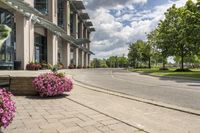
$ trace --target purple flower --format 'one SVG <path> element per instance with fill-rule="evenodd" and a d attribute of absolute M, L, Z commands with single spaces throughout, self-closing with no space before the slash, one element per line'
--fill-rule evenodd
<path fill-rule="evenodd" d="M 13 96 L 12 94 L 5 89 L 0 88 L 0 113 L 1 123 L 0 121 L 1 126 L 3 126 L 5 128 L 11 123 L 13 118 L 14 118 L 14 114 L 16 110 L 15 104 L 13 100 L 12 102 L 11 96 Z"/>
<path fill-rule="evenodd" d="M 43 97 L 44 96 L 54 96 L 62 94 L 65 92 L 70 92 L 72 90 L 73 86 L 73 84 L 72 79 L 71 79 L 67 77 L 61 77 L 57 74 L 53 73 L 47 73 L 40 75 L 33 80 L 33 85 L 38 93 Z"/>

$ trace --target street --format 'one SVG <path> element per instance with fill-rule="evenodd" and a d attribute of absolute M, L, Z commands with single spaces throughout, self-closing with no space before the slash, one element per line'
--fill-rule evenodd
<path fill-rule="evenodd" d="M 181 79 L 170 78 L 154 77 L 149 76 L 131 72 L 127 72 L 126 70 L 120 69 L 87 69 L 85 70 L 79 70 L 69 71 L 70 73 L 74 75 L 74 79 L 84 83 L 102 88 L 122 93 L 130 95 L 136 97 L 151 100 L 165 103 L 182 107 L 189 108 L 197 110 L 200 110 L 200 81 L 196 81 Z"/>

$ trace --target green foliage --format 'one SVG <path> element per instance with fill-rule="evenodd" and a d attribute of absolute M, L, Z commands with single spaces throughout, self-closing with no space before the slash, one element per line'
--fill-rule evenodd
<path fill-rule="evenodd" d="M 181 65 L 181 69 L 184 69 L 184 63 L 188 62 L 199 63 L 199 58 L 197 58 L 200 53 L 200 0 L 195 3 L 191 0 L 187 0 L 185 6 L 177 8 L 174 4 L 171 8 L 169 8 L 165 14 L 165 19 L 161 21 L 155 30 L 148 34 L 147 39 L 147 43 L 143 42 L 144 41 L 139 40 L 132 44 L 129 48 L 129 60 L 134 67 L 138 67 L 138 64 L 143 64 L 149 60 L 149 64 L 154 61 L 156 63 L 162 61 L 164 69 L 167 62 L 167 58 L 171 56 L 176 58 L 177 62 L 178 58 Z"/>
<path fill-rule="evenodd" d="M 148 61 L 148 67 L 151 68 L 151 61 L 152 51 L 152 47 L 151 43 L 147 43 L 141 40 L 139 40 L 129 46 L 129 52 L 128 57 L 130 62 L 132 66 L 137 68 L 140 65 L 144 63 L 145 65 Z"/>
<path fill-rule="evenodd" d="M 1 49 L 2 45 L 6 40 L 9 36 L 11 31 L 12 31 L 11 28 L 10 28 L 6 25 L 0 24 L 0 47 Z"/>
<path fill-rule="evenodd" d="M 123 56 L 120 57 L 116 56 L 112 56 L 107 59 L 100 59 L 94 58 L 92 62 L 91 61 L 91 66 L 94 68 L 109 68 L 107 67 L 114 68 L 119 68 L 119 67 L 121 68 L 128 67 L 128 58 L 123 55 Z"/>

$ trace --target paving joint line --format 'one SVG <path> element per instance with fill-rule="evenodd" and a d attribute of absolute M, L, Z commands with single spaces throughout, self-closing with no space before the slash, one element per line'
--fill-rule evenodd
<path fill-rule="evenodd" d="M 69 100 L 82 106 L 92 110 L 106 116 L 113 119 L 118 121 L 131 127 L 138 129 L 140 131 L 142 131 L 146 133 L 150 133 L 151 132 L 145 131 L 145 130 L 138 127 L 130 124 L 126 122 L 112 116 L 102 112 L 93 108 L 81 103 L 70 98 L 66 98 Z"/>

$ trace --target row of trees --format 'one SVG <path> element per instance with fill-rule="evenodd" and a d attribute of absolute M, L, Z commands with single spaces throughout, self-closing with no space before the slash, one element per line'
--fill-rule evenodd
<path fill-rule="evenodd" d="M 91 66 L 94 68 L 109 68 L 107 67 L 114 68 L 119 68 L 128 67 L 129 63 L 128 62 L 128 58 L 123 55 L 123 56 L 120 57 L 116 56 L 112 56 L 107 59 L 100 59 L 94 58 L 92 62 L 91 61 Z"/>
<path fill-rule="evenodd" d="M 174 5 L 170 8 L 169 8 L 165 14 L 165 19 L 161 21 L 155 30 L 148 34 L 146 42 L 139 40 L 129 46 L 129 55 L 128 53 L 129 60 L 132 66 L 137 67 L 142 63 L 148 63 L 148 66 L 150 69 L 152 60 L 156 62 L 162 61 L 164 69 L 167 62 L 167 58 L 171 56 L 175 57 L 175 61 L 181 60 L 181 70 L 185 69 L 184 68 L 184 62 L 191 60 L 196 61 L 200 59 L 198 57 L 200 50 L 200 0 L 196 0 L 198 1 L 196 3 L 191 0 L 188 0 L 185 5 L 185 6 L 178 8 Z"/>

